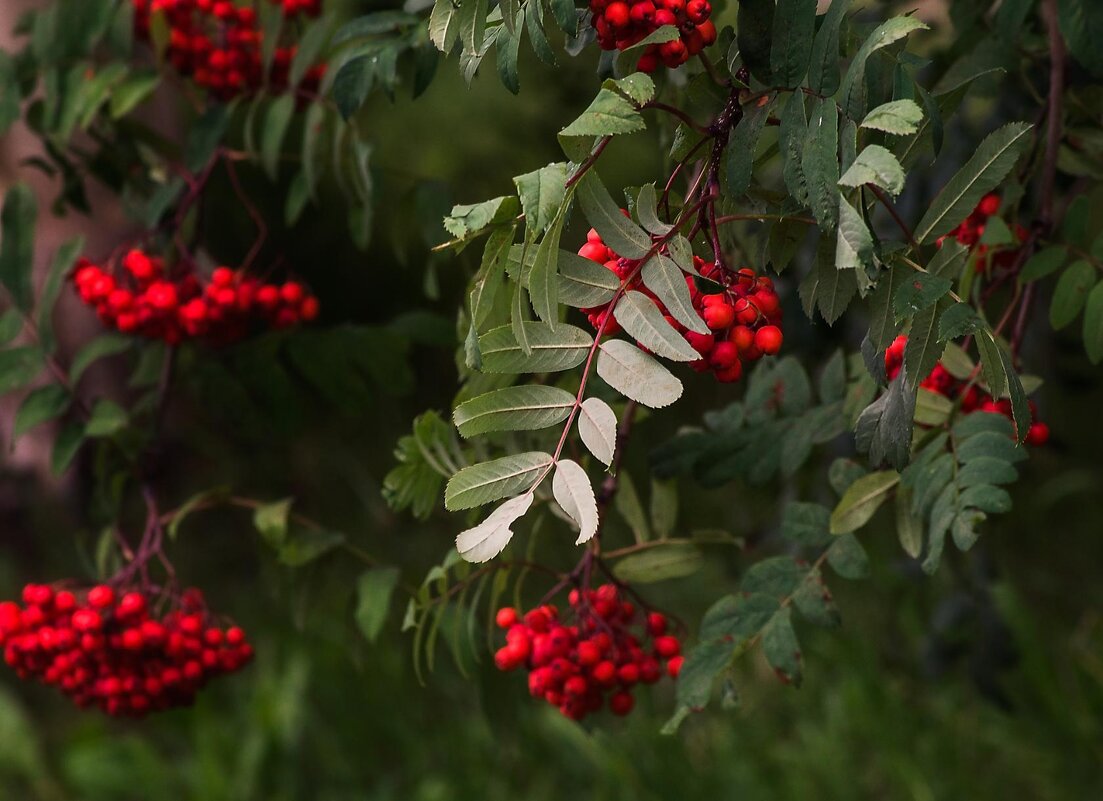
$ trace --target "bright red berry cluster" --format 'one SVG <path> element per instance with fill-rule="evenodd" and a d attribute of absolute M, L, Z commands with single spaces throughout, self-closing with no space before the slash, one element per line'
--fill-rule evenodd
<path fill-rule="evenodd" d="M 271 69 L 265 74 L 261 47 L 263 33 L 259 26 L 255 8 L 247 6 L 240 7 L 230 0 L 132 0 L 135 11 L 135 28 L 139 37 L 150 40 L 151 14 L 162 11 L 170 29 L 166 58 L 181 75 L 188 76 L 223 101 L 253 93 L 265 86 L 272 92 L 279 93 L 288 90 L 290 68 L 296 52 L 295 44 L 275 48 Z M 268 0 L 275 5 L 282 5 L 285 18 L 295 18 L 301 15 L 317 17 L 321 13 L 322 0 Z M 306 94 L 316 93 L 325 69 L 324 63 L 310 67 L 296 90 Z"/>
<path fill-rule="evenodd" d="M 955 401 L 960 400 L 962 412 L 982 411 L 1001 414 L 1013 420 L 1011 402 L 1007 399 L 996 400 L 989 394 L 966 381 L 958 380 L 939 363 L 920 383 L 921 387 Z M 902 368 L 907 340 L 907 336 L 898 336 L 886 351 L 885 358 L 886 369 L 889 379 L 895 379 Z M 1028 445 L 1042 446 L 1048 441 L 1050 433 L 1048 425 L 1037 420 L 1038 414 L 1036 405 L 1031 400 L 1029 404 L 1033 422 L 1028 430 L 1025 440 Z"/>
<path fill-rule="evenodd" d="M 122 258 L 123 274 L 119 279 L 110 271 L 85 259 L 79 261 L 73 274 L 74 285 L 83 301 L 96 309 L 101 321 L 123 333 L 135 334 L 176 344 L 187 338 L 201 338 L 214 344 L 227 344 L 242 338 L 258 323 L 270 327 L 284 328 L 315 319 L 319 311 L 319 302 L 301 283 L 290 281 L 280 284 L 263 283 L 225 267 L 215 268 L 207 282 L 202 281 L 193 266 L 178 264 L 172 276 L 162 260 L 135 248 Z"/>
<path fill-rule="evenodd" d="M 211 678 L 239 670 L 252 659 L 253 650 L 240 627 L 218 627 L 207 610 L 201 593 L 194 589 L 186 591 L 177 607 L 160 616 L 151 609 L 152 600 L 144 592 L 132 589 L 119 594 L 109 585 L 100 585 L 83 592 L 56 590 L 52 586 L 31 584 L 23 588 L 22 604 L 12 601 L 0 602 L 0 642 L 6 662 L 23 679 L 35 679 L 58 688 L 80 707 L 97 706 L 109 715 L 141 717 L 148 712 L 191 704 L 197 691 Z"/>
<path fill-rule="evenodd" d="M 694 265 L 700 276 L 717 285 L 715 292 L 702 292 L 692 276 L 685 277 L 694 307 L 712 333 L 702 334 L 689 330 L 670 315 L 661 301 L 645 286 L 637 275 L 631 278 L 629 287 L 645 294 L 653 300 L 669 322 L 702 357 L 690 365 L 697 371 L 711 370 L 720 382 L 734 382 L 741 378 L 744 364 L 779 352 L 783 341 L 780 304 L 770 278 L 757 275 L 746 267 L 733 276 L 695 256 Z M 623 280 L 634 274 L 640 262 L 622 258 L 606 246 L 597 232 L 591 229 L 587 243 L 578 251 L 579 255 L 602 264 Z M 609 314 L 607 306 L 583 310 L 594 327 L 598 329 Z M 621 329 L 614 319 L 609 319 L 605 326 L 605 333 L 615 333 Z"/>
<path fill-rule="evenodd" d="M 621 716 L 628 714 L 635 704 L 631 689 L 640 683 L 652 684 L 660 680 L 664 667 L 669 676 L 676 677 L 683 661 L 679 639 L 667 633 L 667 619 L 658 612 L 643 614 L 633 604 L 622 599 L 615 585 L 607 584 L 585 593 L 573 589 L 568 599 L 576 622 L 569 625 L 560 621 L 557 606 L 545 605 L 529 611 L 521 618 L 513 608 L 503 608 L 497 612 L 496 624 L 506 631 L 506 644 L 495 653 L 495 664 L 500 670 L 509 671 L 522 667 L 529 671 L 528 682 L 530 694 L 559 708 L 564 715 L 576 721 L 602 708 L 607 695 L 611 712 Z"/>
<path fill-rule="evenodd" d="M 670 68 L 676 68 L 717 40 L 716 26 L 710 19 L 712 8 L 709 0 L 638 0 L 634 2 L 622 0 L 590 0 L 590 8 L 599 46 L 605 50 L 624 50 L 637 44 L 647 36 L 663 26 L 676 26 L 681 36 L 666 42 L 647 46 L 637 64 L 637 69 L 644 72 L 653 72 L 661 63 Z"/>
<path fill-rule="evenodd" d="M 964 221 L 947 235 L 938 240 L 939 246 L 949 236 L 972 250 L 975 272 L 985 272 L 990 262 L 992 270 L 1007 270 L 1014 266 L 1021 248 L 1009 245 L 990 246 L 979 242 L 983 236 L 989 219 L 998 213 L 1002 200 L 995 192 L 984 196 L 977 206 Z M 1013 229 L 1013 234 L 1020 245 L 1026 240 L 1028 231 L 1017 223 Z"/>

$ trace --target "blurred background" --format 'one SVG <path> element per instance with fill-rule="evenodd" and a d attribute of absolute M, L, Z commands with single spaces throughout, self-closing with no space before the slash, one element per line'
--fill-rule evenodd
<path fill-rule="evenodd" d="M 77 711 L 49 689 L 27 685 L 0 668 L 0 799 L 422 801 L 579 798 L 610 799 L 1097 799 L 1103 796 L 1103 438 L 1098 421 L 1103 385 L 1080 351 L 1049 331 L 1042 314 L 1024 354 L 1031 371 L 1046 378 L 1037 400 L 1054 433 L 1050 445 L 1033 453 L 1014 492 L 1015 512 L 989 522 L 981 542 L 969 555 L 954 554 L 931 579 L 902 555 L 888 515 L 865 535 L 874 570 L 864 582 L 831 581 L 845 624 L 836 632 L 802 628 L 807 678 L 799 690 L 780 684 L 756 653 L 743 660 L 740 707 L 695 716 L 672 738 L 657 732 L 674 707 L 669 682 L 657 686 L 625 721 L 601 715 L 582 727 L 528 698 L 522 676 L 495 672 L 488 656 L 464 678 L 443 649 L 423 687 L 413 674 L 408 637 L 399 632 L 403 602 L 396 602 L 379 643 L 368 646 L 351 621 L 356 566 L 334 555 L 296 572 L 275 564 L 240 511 L 212 511 L 189 517 L 171 551 L 179 572 L 251 633 L 259 655 L 250 670 L 210 685 L 194 708 L 127 723 Z M 310 209 L 294 231 L 275 231 L 267 251 L 282 254 L 323 300 L 323 326 L 363 326 L 368 390 L 334 400 L 299 384 L 270 386 L 240 373 L 267 345 L 257 341 L 187 364 L 169 410 L 161 493 L 165 508 L 216 485 L 266 500 L 295 495 L 297 507 L 387 562 L 403 564 L 407 581 L 416 582 L 450 550 L 458 520 L 440 511 L 424 522 L 388 510 L 380 493 L 395 442 L 423 409 L 448 410 L 456 386 L 454 313 L 478 254 L 431 256 L 427 247 L 444 237 L 437 222 L 454 202 L 472 202 L 511 191 L 511 177 L 560 158 L 554 134 L 588 104 L 596 88 L 592 51 L 551 70 L 523 51 L 519 97 L 504 91 L 489 65 L 468 89 L 449 61 L 423 97 L 376 98 L 363 117 L 372 142 L 377 216 L 367 253 L 351 246 L 341 214 Z M 24 582 L 94 574 L 94 464 L 85 460 L 59 481 L 46 468 L 52 432 L 42 427 L 9 449 L 13 405 L 0 410 L 0 598 L 14 597 Z M 692 623 L 752 563 L 781 546 L 774 532 L 785 498 L 822 491 L 824 461 L 788 489 L 734 485 L 707 493 L 683 481 L 682 526 L 721 527 L 747 538 L 746 550 L 719 559 L 693 581 L 651 585 L 647 594 Z M 1022 111 L 1021 101 L 996 83 L 976 89 L 941 161 L 917 180 L 933 184 L 968 155 L 975 135 Z M 853 348 L 864 329 L 807 322 L 795 294 L 800 270 L 779 283 L 787 314 L 786 347 L 811 366 L 839 344 Z M 37 258 L 44 266 L 57 244 L 76 230 L 89 234 L 89 252 L 103 255 L 128 226 L 112 198 L 93 192 L 93 218 L 41 219 Z M 647 447 L 731 400 L 731 389 L 703 380 L 692 384 L 676 415 L 655 415 L 627 461 L 635 476 L 647 475 Z M 227 192 L 215 190 L 204 240 L 218 260 L 235 264 L 253 242 L 248 219 Z M 661 178 L 660 150 L 647 132 L 611 146 L 601 172 L 610 184 Z M 19 165 L 38 145 L 18 129 L 0 143 L 1 181 L 31 180 L 44 208 L 55 186 Z M 940 24 L 925 42 L 953 39 L 943 2 L 858 2 L 876 16 L 911 7 Z M 71 298 L 57 313 L 58 327 L 72 350 L 95 328 L 95 321 Z M 281 218 L 284 191 L 255 170 L 247 174 L 250 191 L 273 220 Z M 85 392 L 124 393 L 125 374 L 105 360 L 88 373 Z M 13 46 L 8 34 L 26 1 L 7 0 L 0 6 L 0 43 Z M 175 112 L 169 96 L 150 112 L 163 122 Z M 348 14 L 384 6 L 345 1 Z M 538 598 L 544 590 L 531 578 L 525 591 Z M 734 21 L 732 2 L 718 20 Z"/>

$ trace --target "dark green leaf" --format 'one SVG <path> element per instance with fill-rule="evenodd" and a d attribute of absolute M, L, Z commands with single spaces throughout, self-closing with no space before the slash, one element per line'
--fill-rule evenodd
<path fill-rule="evenodd" d="M 33 191 L 26 184 L 20 183 L 10 188 L 5 196 L 0 221 L 0 282 L 9 292 L 16 306 L 23 311 L 29 311 L 32 304 L 32 280 L 33 258 L 37 204 Z"/>
<path fill-rule="evenodd" d="M 400 577 L 399 569 L 392 567 L 379 567 L 363 571 L 357 582 L 357 604 L 355 616 L 358 627 L 365 638 L 370 642 L 375 642 L 386 620 L 394 590 Z"/>
<path fill-rule="evenodd" d="M 56 418 L 65 412 L 70 402 L 70 396 L 64 388 L 57 384 L 48 384 L 29 393 L 20 406 L 15 416 L 12 434 L 13 439 L 17 438 L 35 426 Z"/>

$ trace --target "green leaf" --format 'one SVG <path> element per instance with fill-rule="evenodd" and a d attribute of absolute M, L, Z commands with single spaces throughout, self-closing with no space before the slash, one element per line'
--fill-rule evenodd
<path fill-rule="evenodd" d="M 1050 322 L 1054 329 L 1064 328 L 1076 318 L 1084 307 L 1089 293 L 1097 282 L 1094 268 L 1086 260 L 1079 260 L 1070 265 L 1062 274 L 1056 285 L 1050 307 Z"/>
<path fill-rule="evenodd" d="M 978 331 L 975 341 L 977 346 L 984 379 L 988 386 L 989 392 L 996 397 L 1000 397 L 1007 392 L 1007 378 L 1003 370 L 998 345 L 989 329 L 985 328 Z"/>
<path fill-rule="evenodd" d="M 840 186 L 855 187 L 870 184 L 881 188 L 896 196 L 903 190 L 905 182 L 905 174 L 899 162 L 891 152 L 878 145 L 870 145 L 863 149 L 838 182 Z"/>
<path fill-rule="evenodd" d="M 546 474 L 553 462 L 551 455 L 541 452 L 527 452 L 499 458 L 462 469 L 449 480 L 445 492 L 445 506 L 450 511 L 474 508 L 518 493 L 529 488 L 541 475 Z"/>
<path fill-rule="evenodd" d="M 518 94 L 520 89 L 518 65 L 522 26 L 524 19 L 524 11 L 519 9 L 514 17 L 510 17 L 507 12 L 503 19 L 513 19 L 512 25 L 504 24 L 498 29 L 495 41 L 497 70 L 502 84 L 513 94 Z"/>
<path fill-rule="evenodd" d="M 261 137 L 261 151 L 263 165 L 270 179 L 274 180 L 278 177 L 281 152 L 282 145 L 295 109 L 296 97 L 291 94 L 286 94 L 272 102 L 264 118 L 263 131 Z"/>
<path fill-rule="evenodd" d="M 69 240 L 58 249 L 51 264 L 36 305 L 35 318 L 40 346 L 45 353 L 52 353 L 56 346 L 56 338 L 53 325 L 53 314 L 56 302 L 66 277 L 84 246 L 84 237 L 78 236 Z"/>
<path fill-rule="evenodd" d="M 24 318 L 22 313 L 18 309 L 10 308 L 0 316 L 0 346 L 5 346 L 11 343 L 20 333 L 23 329 L 24 325 Z"/>
<path fill-rule="evenodd" d="M 727 184 L 727 196 L 737 198 L 745 194 L 751 184 L 753 168 L 760 136 L 770 112 L 771 104 L 767 103 L 761 106 L 756 106 L 749 111 L 735 128 L 731 136 L 731 140 L 726 149 L 725 173 Z"/>
<path fill-rule="evenodd" d="M 781 526 L 781 533 L 784 538 L 796 544 L 808 547 L 821 547 L 831 541 L 830 526 L 830 510 L 818 503 L 793 502 L 786 504 Z"/>
<path fill-rule="evenodd" d="M 898 469 L 902 469 L 909 459 L 916 397 L 915 391 L 905 389 L 905 371 L 890 383 L 886 391 L 860 414 L 856 426 L 856 444 L 859 451 L 869 454 L 871 463 L 878 465 L 887 460 Z"/>
<path fill-rule="evenodd" d="M 293 500 L 289 498 L 256 507 L 253 516 L 253 524 L 264 540 L 269 546 L 277 549 L 285 542 L 288 531 L 288 519 Z"/>
<path fill-rule="evenodd" d="M 937 333 L 937 322 L 942 305 L 932 305 L 915 315 L 909 328 L 908 339 L 904 356 L 904 366 L 908 379 L 907 384 L 910 389 L 914 389 L 934 368 L 943 349 L 939 345 Z"/>
<path fill-rule="evenodd" d="M 808 184 L 803 172 L 802 161 L 803 148 L 807 137 L 807 124 L 804 94 L 796 91 L 790 97 L 780 118 L 778 146 L 781 153 L 783 177 L 786 188 L 796 201 L 803 206 L 808 204 Z M 803 235 L 803 226 L 800 230 Z"/>
<path fill-rule="evenodd" d="M 952 343 L 947 343 L 940 358 L 941 365 L 953 376 L 959 380 L 968 380 L 972 375 L 976 365 L 965 351 L 960 347 Z M 977 331 L 982 330 L 983 326 L 976 328 Z M 944 319 L 949 312 L 943 314 Z"/>
<path fill-rule="evenodd" d="M 461 435 L 466 438 L 479 434 L 495 431 L 536 430 L 553 425 L 565 419 L 574 405 L 575 396 L 559 388 L 539 385 L 526 385 L 499 389 L 464 402 L 455 409 L 453 419 Z"/>
<path fill-rule="evenodd" d="M 887 21 L 874 30 L 859 49 L 850 65 L 840 91 L 839 102 L 847 116 L 854 120 L 862 119 L 867 111 L 868 86 L 867 81 L 867 64 L 871 55 L 877 51 L 890 45 L 917 30 L 925 30 L 929 26 L 912 16 L 900 16 Z"/>
<path fill-rule="evenodd" d="M 364 104 L 375 82 L 378 56 L 370 53 L 352 58 L 342 64 L 333 81 L 331 92 L 334 102 L 342 119 L 347 120 L 355 114 Z"/>
<path fill-rule="evenodd" d="M 560 371 L 570 369 L 582 363 L 592 347 L 593 339 L 588 333 L 577 327 L 561 324 L 553 331 L 543 324 L 523 321 L 521 325 L 531 352 L 527 356 L 517 340 L 512 326 L 506 325 L 492 329 L 479 337 L 479 348 L 483 358 L 483 371 L 490 373 L 532 373 Z"/>
<path fill-rule="evenodd" d="M 832 326 L 841 316 L 858 290 L 856 271 L 851 269 L 838 269 L 835 260 L 835 243 L 831 242 L 830 252 L 825 251 L 822 244 L 813 268 L 799 286 L 799 293 L 805 313 L 811 319 L 814 309 L 818 308 L 825 321 Z"/>
<path fill-rule="evenodd" d="M 616 446 L 617 434 L 617 422 L 615 414 L 608 404 L 598 398 L 588 398 L 581 405 L 578 416 L 577 424 L 580 437 L 587 448 L 597 459 L 607 466 L 611 465 Z"/>
<path fill-rule="evenodd" d="M 114 333 L 105 333 L 94 338 L 78 351 L 74 357 L 69 369 L 69 377 L 72 384 L 76 385 L 87 369 L 97 360 L 119 354 L 129 349 L 134 343 L 132 338 L 122 334 Z"/>
<path fill-rule="evenodd" d="M 457 5 L 451 0 L 436 0 L 430 16 L 428 29 L 430 40 L 443 54 L 450 54 L 459 38 L 461 6 Z"/>
<path fill-rule="evenodd" d="M 700 359 L 700 355 L 689 344 L 665 319 L 662 313 L 651 298 L 641 292 L 633 290 L 625 293 L 615 306 L 614 313 L 615 318 L 625 331 L 645 347 L 657 355 L 671 360 L 688 362 Z"/>
<path fill-rule="evenodd" d="M 513 179 L 520 198 L 527 228 L 535 234 L 545 232 L 559 216 L 566 196 L 567 167 L 565 163 L 558 162 L 549 164 L 537 170 L 518 176 Z"/>
<path fill-rule="evenodd" d="M 149 98 L 161 83 L 160 74 L 154 71 L 143 71 L 130 74 L 121 84 L 113 89 L 110 95 L 110 114 L 113 119 L 117 120 L 125 116 Z"/>
<path fill-rule="evenodd" d="M 640 543 L 652 540 L 652 534 L 649 523 L 648 517 L 645 512 L 634 483 L 629 473 L 625 472 L 619 476 L 618 491 L 614 497 L 614 508 L 628 526 L 631 531 L 636 542 Z"/>
<path fill-rule="evenodd" d="M 83 424 L 77 421 L 73 421 L 62 427 L 55 440 L 51 454 L 51 469 L 54 475 L 58 476 L 62 474 L 68 469 L 84 441 L 85 437 Z"/>
<path fill-rule="evenodd" d="M 561 214 L 553 222 L 537 248 L 533 263 L 528 275 L 527 287 L 531 304 L 538 317 L 546 323 L 550 329 L 554 330 L 558 318 L 559 306 L 559 283 L 558 264 L 559 244 L 564 219 Z"/>
<path fill-rule="evenodd" d="M 15 416 L 12 435 L 13 440 L 25 433 L 36 426 L 58 417 L 69 407 L 70 397 L 67 391 L 61 386 L 57 384 L 48 384 L 29 393 L 20 406 Z"/>
<path fill-rule="evenodd" d="M 802 680 L 802 655 L 799 643 L 791 622 L 791 609 L 785 608 L 779 614 L 775 615 L 763 631 L 763 654 L 780 679 L 788 684 L 799 686 Z"/>
<path fill-rule="evenodd" d="M 641 225 L 650 233 L 657 236 L 662 236 L 667 234 L 672 230 L 673 226 L 660 220 L 657 214 L 657 206 L 658 200 L 654 182 L 642 186 L 637 197 L 635 211 Z"/>
<path fill-rule="evenodd" d="M 556 502 L 574 523 L 580 532 L 575 544 L 580 545 L 589 541 L 597 533 L 600 522 L 596 497 L 592 486 L 584 468 L 571 459 L 560 459 L 556 465 L 552 483 L 553 496 Z"/>
<path fill-rule="evenodd" d="M 924 114 L 922 109 L 914 100 L 904 99 L 889 102 L 881 105 L 869 112 L 861 124 L 862 128 L 877 130 L 896 135 L 909 135 L 917 133 Z"/>
<path fill-rule="evenodd" d="M 949 398 L 935 392 L 920 387 L 918 391 L 914 421 L 925 426 L 941 426 L 947 422 L 953 410 L 953 404 Z"/>
<path fill-rule="evenodd" d="M 852 0 L 833 0 L 817 32 L 812 44 L 808 74 L 808 85 L 813 92 L 822 96 L 831 97 L 838 90 L 841 78 L 840 63 L 840 27 L 846 13 L 849 9 Z"/>
<path fill-rule="evenodd" d="M 462 558 L 470 562 L 485 562 L 501 553 L 513 536 L 512 525 L 528 511 L 533 501 L 533 493 L 529 492 L 504 502 L 481 523 L 460 533 L 456 539 L 456 547 Z"/>
<path fill-rule="evenodd" d="M 741 58 L 751 75 L 766 85 L 771 85 L 773 81 L 771 66 L 774 18 L 775 14 L 775 0 L 739 0 L 737 20 L 737 36 L 736 40 Z"/>
<path fill-rule="evenodd" d="M 683 273 L 673 261 L 663 255 L 655 255 L 642 266 L 641 275 L 644 285 L 656 295 L 674 319 L 691 330 L 703 334 L 709 333 L 709 329 L 693 306 L 686 279 Z M 611 272 L 602 268 L 605 273 Z"/>
<path fill-rule="evenodd" d="M 758 561 L 747 570 L 740 583 L 740 592 L 747 594 L 762 594 L 781 600 L 793 593 L 806 576 L 805 572 L 791 556 L 777 556 Z"/>
<path fill-rule="evenodd" d="M 901 546 L 907 555 L 913 559 L 917 559 L 922 552 L 924 527 L 923 521 L 912 509 L 912 490 L 904 485 L 897 489 L 897 496 L 895 500 L 895 512 L 897 535 Z"/>
<path fill-rule="evenodd" d="M 444 218 L 442 224 L 446 231 L 457 239 L 463 240 L 476 236 L 492 226 L 501 226 L 507 223 L 511 223 L 521 210 L 518 200 L 512 196 L 503 196 L 475 204 L 455 205 L 448 216 Z"/>
<path fill-rule="evenodd" d="M 879 353 L 885 350 L 900 332 L 901 326 L 895 314 L 892 313 L 892 300 L 901 285 L 911 274 L 910 270 L 901 266 L 893 266 L 881 275 L 869 300 L 870 310 L 870 319 L 869 340 Z"/>
<path fill-rule="evenodd" d="M 1103 8 L 1090 0 L 1061 0 L 1058 4 L 1060 29 L 1074 58 L 1097 78 L 1103 78 L 1103 51 L 1100 50 L 1099 43 L 1103 38 Z"/>
<path fill-rule="evenodd" d="M 281 563 L 289 567 L 295 568 L 304 566 L 341 546 L 346 540 L 345 535 L 339 532 L 313 528 L 296 529 L 281 545 L 278 551 L 278 558 Z"/>
<path fill-rule="evenodd" d="M 769 596 L 741 594 L 737 596 L 725 596 L 713 605 L 706 613 L 702 620 L 699 635 L 702 641 L 714 638 L 728 638 L 738 644 L 758 633 L 773 617 L 781 609 L 778 600 Z"/>
<path fill-rule="evenodd" d="M 1083 330 L 1083 335 L 1086 352 L 1091 362 L 1097 364 L 1103 361 L 1103 281 L 1096 285 L 1087 298 Z"/>
<path fill-rule="evenodd" d="M 841 624 L 841 618 L 839 612 L 819 570 L 814 569 L 793 595 L 792 604 L 805 619 L 814 624 L 826 628 L 838 628 Z"/>
<path fill-rule="evenodd" d="M 288 81 L 292 87 L 298 87 L 308 70 L 318 62 L 329 39 L 330 27 L 330 17 L 322 17 L 310 23 L 297 37 L 295 53 L 290 69 Z"/>
<path fill-rule="evenodd" d="M 1011 123 L 1000 128 L 984 139 L 973 155 L 940 191 L 915 230 L 916 240 L 921 244 L 926 244 L 950 231 L 969 215 L 984 195 L 997 188 L 1004 180 L 1030 144 L 1031 125 L 1024 123 Z"/>
<path fill-rule="evenodd" d="M 190 172 L 198 174 L 212 158 L 228 127 L 230 119 L 230 108 L 225 105 L 211 105 L 206 112 L 193 123 L 189 131 L 185 152 L 185 165 Z"/>
<path fill-rule="evenodd" d="M 895 293 L 893 300 L 893 310 L 897 321 L 911 317 L 935 304 L 950 291 L 953 283 L 950 279 L 928 273 L 915 272 L 901 282 Z"/>
<path fill-rule="evenodd" d="M 374 643 L 377 639 L 387 618 L 393 593 L 400 577 L 400 571 L 394 567 L 379 567 L 365 570 L 357 580 L 357 603 L 355 618 L 360 631 L 368 641 Z"/>
<path fill-rule="evenodd" d="M 888 499 L 890 491 L 897 486 L 900 480 L 899 474 L 894 471 L 879 471 L 859 478 L 849 487 L 831 514 L 830 529 L 831 534 L 843 534 L 855 531 L 867 523 L 880 506 Z"/>
<path fill-rule="evenodd" d="M 665 539 L 671 536 L 674 532 L 678 517 L 679 499 L 677 482 L 673 480 L 664 481 L 652 480 L 650 506 L 650 519 L 656 536 L 660 539 Z"/>
<path fill-rule="evenodd" d="M 652 248 L 651 236 L 624 215 L 612 199 L 607 190 L 593 170 L 589 170 L 577 185 L 576 195 L 585 217 L 598 232 L 607 246 L 624 258 L 633 259 L 641 259 L 650 253 Z"/>
<path fill-rule="evenodd" d="M 849 579 L 860 579 L 866 577 L 869 572 L 869 559 L 864 549 L 853 534 L 842 534 L 827 551 L 827 562 L 839 576 Z"/>
<path fill-rule="evenodd" d="M 687 653 L 676 683 L 676 695 L 680 709 L 691 710 L 700 710 L 708 704 L 716 677 L 728 667 L 733 657 L 733 645 L 717 638 L 700 642 Z"/>
<path fill-rule="evenodd" d="M 851 270 L 860 271 L 872 263 L 873 253 L 873 241 L 869 230 L 858 211 L 841 195 L 839 195 L 839 219 L 835 261 L 838 270 Z"/>
<path fill-rule="evenodd" d="M 27 184 L 19 183 L 7 191 L 0 216 L 0 282 L 9 292 L 17 308 L 27 312 L 32 307 L 32 278 L 34 243 L 37 214 L 37 202 L 33 192 Z"/>
<path fill-rule="evenodd" d="M 613 564 L 613 572 L 618 580 L 631 584 L 650 583 L 689 576 L 701 570 L 705 563 L 704 557 L 696 546 L 688 543 L 671 542 L 621 558 Z"/>
<path fill-rule="evenodd" d="M 1029 258 L 1023 267 L 1019 277 L 1021 281 L 1025 283 L 1041 279 L 1055 272 L 1064 265 L 1067 258 L 1067 251 L 1063 246 L 1053 245 L 1038 252 Z"/>
<path fill-rule="evenodd" d="M 799 87 L 807 73 L 813 40 L 817 0 L 778 0 L 774 17 L 771 56 L 771 67 L 774 83 L 786 87 Z"/>
<path fill-rule="evenodd" d="M 615 90 L 603 87 L 588 108 L 577 118 L 559 132 L 559 136 L 568 138 L 612 136 L 633 133 L 646 129 L 646 122 L 634 102 Z"/>
<path fill-rule="evenodd" d="M 634 345 L 623 340 L 607 340 L 601 344 L 597 362 L 597 374 L 615 390 L 649 408 L 662 408 L 676 401 L 684 391 L 681 382 L 663 366 Z"/>
<path fill-rule="evenodd" d="M 45 367 L 45 356 L 39 348 L 31 346 L 0 350 L 0 396 L 4 395 L 24 387 L 33 381 Z"/>
<path fill-rule="evenodd" d="M 833 230 L 836 226 L 839 207 L 839 194 L 837 186 L 839 181 L 838 130 L 838 111 L 834 101 L 817 99 L 810 117 L 802 160 L 802 169 L 808 184 L 809 203 L 821 230 Z"/>
<path fill-rule="evenodd" d="M 108 399 L 100 399 L 92 409 L 84 431 L 85 436 L 92 438 L 110 437 L 118 433 L 128 424 L 129 418 L 127 411 L 119 405 Z"/>
<path fill-rule="evenodd" d="M 943 341 L 950 340 L 974 333 L 983 326 L 983 322 L 975 310 L 971 305 L 960 302 L 956 302 L 942 313 L 939 322 L 939 331 L 938 340 Z"/>

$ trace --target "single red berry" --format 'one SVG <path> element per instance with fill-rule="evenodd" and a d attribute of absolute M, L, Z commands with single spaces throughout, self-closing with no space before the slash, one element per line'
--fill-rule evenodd
<path fill-rule="evenodd" d="M 89 604 L 94 607 L 102 609 L 112 606 L 115 601 L 115 592 L 110 586 L 104 585 L 98 585 L 89 590 L 87 598 Z"/>
<path fill-rule="evenodd" d="M 755 332 L 754 341 L 755 346 L 764 353 L 769 355 L 773 355 L 779 352 L 781 348 L 783 339 L 783 335 L 781 331 L 777 326 L 767 325 Z"/>
<path fill-rule="evenodd" d="M 508 629 L 517 623 L 519 618 L 516 610 L 511 607 L 507 607 L 499 610 L 496 615 L 496 624 L 499 628 Z"/>
<path fill-rule="evenodd" d="M 681 655 L 679 655 L 672 658 L 668 661 L 666 666 L 668 675 L 673 678 L 677 678 L 684 663 L 685 657 Z"/>
<path fill-rule="evenodd" d="M 631 693 L 623 690 L 612 695 L 610 699 L 610 709 L 616 716 L 624 716 L 630 713 L 634 705 L 634 699 Z"/>

